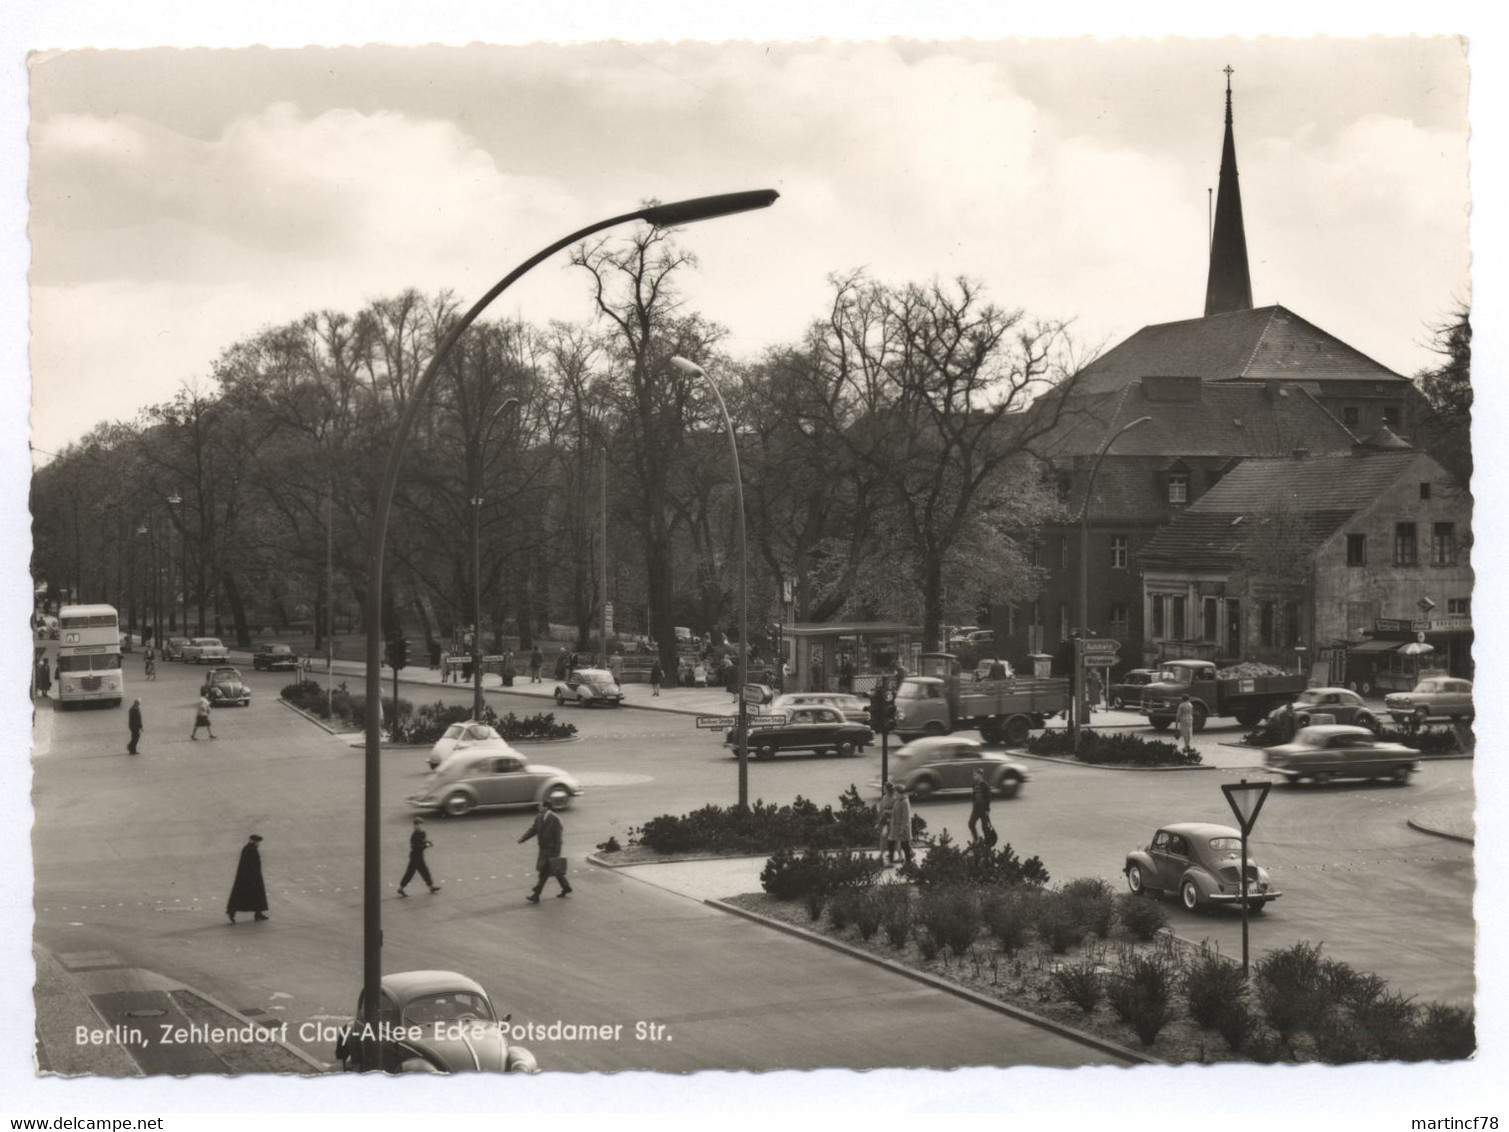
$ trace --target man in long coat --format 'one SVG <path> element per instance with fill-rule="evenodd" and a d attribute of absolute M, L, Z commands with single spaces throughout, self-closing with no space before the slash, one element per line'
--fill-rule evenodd
<path fill-rule="evenodd" d="M 143 721 L 141 709 L 141 702 L 139 698 L 134 698 L 128 713 L 128 727 L 130 738 L 127 747 L 128 753 L 134 755 L 138 753 L 137 748 L 140 736 L 143 729 Z"/>
<path fill-rule="evenodd" d="M 521 843 L 535 837 L 538 843 L 537 870 L 538 875 L 537 884 L 527 899 L 533 903 L 538 903 L 545 883 L 553 874 L 562 888 L 557 897 L 565 897 L 573 891 L 563 873 L 552 873 L 551 860 L 562 856 L 563 826 L 549 799 L 541 799 L 538 816 L 531 827 L 517 840 Z"/>
<path fill-rule="evenodd" d="M 237 912 L 253 912 L 257 921 L 267 921 L 268 902 L 262 874 L 259 847 L 262 837 L 253 833 L 241 852 L 236 875 L 226 908 L 227 917 L 234 925 Z"/>

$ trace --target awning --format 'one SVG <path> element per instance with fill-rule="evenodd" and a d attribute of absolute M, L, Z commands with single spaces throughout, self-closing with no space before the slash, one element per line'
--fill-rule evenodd
<path fill-rule="evenodd" d="M 1409 642 L 1398 640 L 1379 640 L 1375 639 L 1365 641 L 1348 647 L 1348 653 L 1379 653 L 1397 650 Z"/>

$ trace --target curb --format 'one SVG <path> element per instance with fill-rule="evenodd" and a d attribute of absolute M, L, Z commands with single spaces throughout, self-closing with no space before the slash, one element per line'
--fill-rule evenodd
<path fill-rule="evenodd" d="M 775 920 L 717 899 L 708 898 L 701 902 L 711 907 L 775 929 L 800 939 L 819 944 L 854 958 L 860 959 L 936 989 L 1095 1049 L 1131 1064 L 1164 1065 L 1163 1061 L 1064 1025 L 1009 1004 L 980 994 L 950 981 L 873 954 L 840 941 Z"/>
<path fill-rule="evenodd" d="M 709 854 L 642 861 L 613 861 L 599 853 L 591 853 L 584 860 L 604 868 L 613 869 L 671 864 L 693 863 L 711 861 L 767 859 L 771 853 L 737 854 Z"/>
<path fill-rule="evenodd" d="M 1406 818 L 1407 826 L 1425 834 L 1475 846 L 1475 836 L 1467 836 L 1453 833 L 1430 826 L 1414 818 Z"/>
<path fill-rule="evenodd" d="M 1163 772 L 1206 771 L 1224 769 L 1207 764 L 1168 766 L 1138 766 L 1090 763 L 1055 756 L 1035 754 L 1020 749 L 1009 749 L 1005 752 L 1016 757 L 1026 758 L 1086 769 L 1131 772 Z"/>
<path fill-rule="evenodd" d="M 263 1025 L 199 990 L 186 984 L 180 984 L 183 990 L 196 996 L 212 1007 L 230 1016 L 242 1025 L 254 1026 Z M 331 1074 L 331 1064 L 318 1059 L 290 1043 L 280 1039 L 274 1043 L 321 1075 Z"/>

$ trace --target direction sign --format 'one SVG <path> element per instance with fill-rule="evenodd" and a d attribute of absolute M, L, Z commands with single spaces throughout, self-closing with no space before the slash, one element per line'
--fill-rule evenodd
<path fill-rule="evenodd" d="M 1082 639 L 1078 641 L 1081 652 L 1086 655 L 1097 654 L 1115 654 L 1119 649 L 1119 642 L 1111 639 Z"/>
<path fill-rule="evenodd" d="M 742 698 L 744 703 L 748 705 L 762 705 L 770 702 L 773 698 L 773 690 L 766 685 L 755 683 L 748 683 L 742 686 Z"/>
<path fill-rule="evenodd" d="M 1112 667 L 1118 663 L 1118 659 L 1114 654 L 1106 653 L 1090 653 L 1082 657 L 1082 664 L 1086 667 Z"/>
<path fill-rule="evenodd" d="M 790 719 L 784 712 L 759 715 L 748 715 L 746 721 L 748 728 L 758 728 L 784 726 Z M 697 716 L 696 721 L 697 728 L 718 729 L 734 728 L 738 722 L 738 716 Z"/>
<path fill-rule="evenodd" d="M 784 713 L 769 713 L 771 714 L 751 715 L 747 716 L 747 725 L 752 728 L 759 727 L 772 727 L 783 726 L 789 722 L 789 716 Z"/>
<path fill-rule="evenodd" d="M 736 725 L 738 721 L 736 716 L 697 716 L 696 721 L 696 728 L 716 729 L 732 727 Z"/>

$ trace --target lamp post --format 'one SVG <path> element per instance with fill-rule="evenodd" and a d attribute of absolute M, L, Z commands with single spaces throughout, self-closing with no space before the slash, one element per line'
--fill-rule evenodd
<path fill-rule="evenodd" d="M 607 228 L 639 219 L 662 229 L 771 206 L 779 196 L 773 189 L 690 199 L 648 207 L 593 223 L 555 242 L 525 260 L 489 290 L 447 331 L 413 389 L 398 423 L 386 460 L 370 533 L 367 609 L 364 788 L 364 842 L 363 993 L 365 1033 L 377 1035 L 381 989 L 380 840 L 380 781 L 381 617 L 387 530 L 406 441 L 441 366 L 465 330 L 512 284 L 554 253 Z M 363 1067 L 375 1067 L 375 1043 L 364 1042 Z"/>
<path fill-rule="evenodd" d="M 172 490 L 166 498 L 170 508 L 168 520 L 168 601 L 171 612 L 174 604 L 174 562 L 173 539 L 176 523 L 173 517 L 172 509 L 177 507 L 182 501 L 176 490 Z M 186 630 L 187 624 L 187 599 L 185 586 L 183 609 L 184 622 L 181 628 Z"/>
<path fill-rule="evenodd" d="M 1079 518 L 1080 534 L 1079 544 L 1078 619 L 1083 640 L 1089 631 L 1088 608 L 1088 557 L 1089 509 L 1093 485 L 1102 460 L 1117 439 L 1126 432 L 1151 420 L 1151 416 L 1144 416 L 1128 422 L 1106 439 L 1096 454 L 1085 487 L 1085 493 Z M 1071 724 L 1072 742 L 1077 750 L 1087 709 L 1082 652 L 1076 647 L 1073 662 L 1073 683 L 1074 707 Z"/>
<path fill-rule="evenodd" d="M 134 532 L 138 538 L 144 535 L 148 536 L 148 542 L 150 566 L 150 582 L 144 582 L 142 627 L 144 636 L 149 623 L 154 642 L 160 646 L 160 617 L 158 611 L 158 566 L 155 542 L 146 523 L 139 523 Z M 149 622 L 145 609 L 149 604 L 152 614 Z"/>
<path fill-rule="evenodd" d="M 725 426 L 733 465 L 739 560 L 739 643 L 738 680 L 739 692 L 737 732 L 738 740 L 738 803 L 741 810 L 748 807 L 748 784 L 747 763 L 748 749 L 747 706 L 743 693 L 747 678 L 748 647 L 747 610 L 748 591 L 746 529 L 740 462 L 735 432 L 719 387 L 702 367 L 684 358 L 672 356 L 671 363 L 682 372 L 703 378 L 714 394 Z"/>
<path fill-rule="evenodd" d="M 474 690 L 473 719 L 481 720 L 484 703 L 482 685 L 482 652 L 480 580 L 480 539 L 481 483 L 484 447 L 487 434 L 498 417 L 508 409 L 519 405 L 519 398 L 509 397 L 497 407 L 479 433 L 474 465 L 472 505 L 473 511 L 473 644 L 472 667 Z"/>

